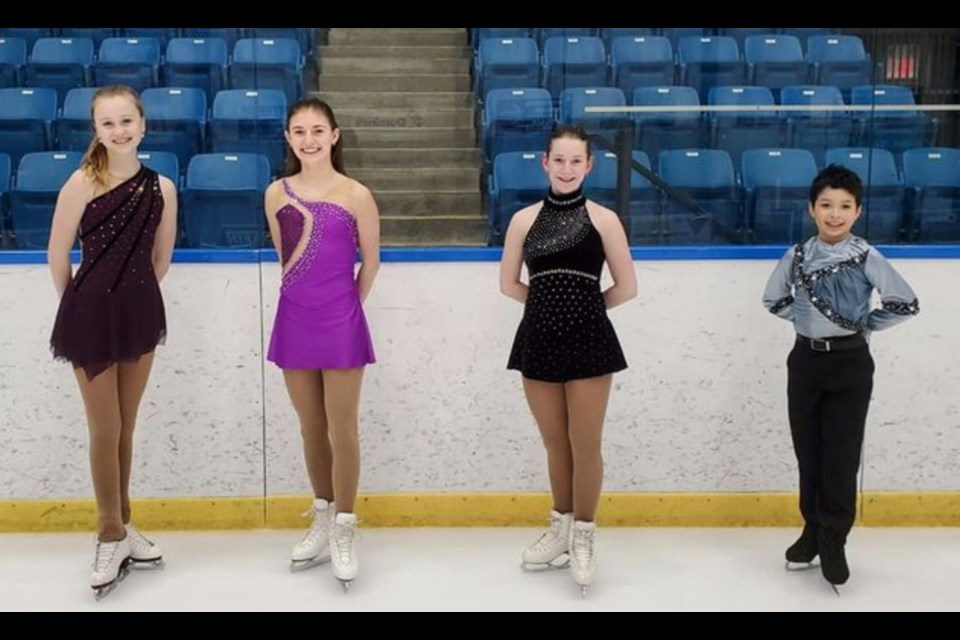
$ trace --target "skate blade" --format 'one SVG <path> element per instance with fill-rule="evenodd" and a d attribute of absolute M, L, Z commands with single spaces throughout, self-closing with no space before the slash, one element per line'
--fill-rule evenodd
<path fill-rule="evenodd" d="M 588 591 L 588 586 L 586 585 L 580 585 L 580 591 L 581 599 L 586 599 Z"/>
<path fill-rule="evenodd" d="M 570 567 L 570 558 L 564 554 L 553 561 L 549 563 L 531 563 L 521 562 L 521 568 L 524 572 L 533 573 L 561 570 L 566 569 Z"/>
<path fill-rule="evenodd" d="M 159 570 L 164 569 L 166 565 L 165 560 L 161 557 L 158 558 L 142 560 L 131 559 L 131 568 L 137 570 L 145 569 L 146 570 Z"/>
<path fill-rule="evenodd" d="M 789 572 L 799 572 L 810 571 L 808 570 L 819 568 L 819 563 L 809 562 L 811 563 L 800 563 L 796 562 L 786 561 L 785 565 L 785 569 Z"/>
<path fill-rule="evenodd" d="M 838 597 L 842 596 L 841 591 L 837 585 L 830 583 L 829 583 L 834 592 L 837 597 Z"/>
<path fill-rule="evenodd" d="M 96 601 L 100 601 L 105 598 L 116 589 L 116 588 L 129 574 L 130 570 L 129 568 L 130 560 L 128 559 L 122 563 L 117 576 L 113 581 L 107 584 L 96 587 L 92 587 Z"/>
<path fill-rule="evenodd" d="M 326 557 L 323 557 L 299 561 L 291 561 L 290 570 L 291 573 L 299 573 L 330 562 L 330 556 Z"/>
<path fill-rule="evenodd" d="M 342 579 L 338 579 L 343 594 L 348 594 L 351 586 L 353 582 L 353 579 L 347 580 Z"/>

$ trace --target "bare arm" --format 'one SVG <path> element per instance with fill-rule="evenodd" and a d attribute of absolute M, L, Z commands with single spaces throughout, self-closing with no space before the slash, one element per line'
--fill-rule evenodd
<path fill-rule="evenodd" d="M 357 276 L 357 284 L 361 303 L 365 302 L 371 290 L 380 266 L 380 223 L 378 207 L 369 189 L 357 183 L 355 197 L 355 214 L 357 218 L 358 234 L 358 241 L 361 263 Z"/>
<path fill-rule="evenodd" d="M 610 309 L 630 300 L 637 296 L 637 285 L 636 276 L 627 238 L 624 228 L 617 214 L 610 210 L 598 205 L 589 207 L 592 212 L 591 218 L 601 236 L 606 260 L 615 283 L 604 291 L 605 306 Z"/>
<path fill-rule="evenodd" d="M 160 176 L 160 187 L 164 202 L 161 220 L 154 243 L 152 259 L 153 267 L 158 283 L 162 281 L 169 270 L 176 238 L 177 226 L 177 193 L 173 182 L 164 176 Z"/>
<path fill-rule="evenodd" d="M 539 204 L 524 209 L 514 215 L 507 230 L 500 268 L 500 289 L 503 294 L 525 305 L 528 293 L 528 285 L 522 282 L 520 278 L 523 260 L 523 246 L 526 236 L 541 205 Z"/>
<path fill-rule="evenodd" d="M 283 259 L 280 228 L 276 215 L 278 211 L 283 205 L 284 198 L 279 181 L 275 181 L 266 189 L 265 194 L 264 210 L 269 229 L 271 239 L 276 251 L 282 268 L 283 264 Z"/>
<path fill-rule="evenodd" d="M 48 248 L 48 262 L 58 297 L 62 297 L 72 277 L 72 269 L 70 261 L 70 251 L 76 238 L 80 222 L 86 205 L 93 193 L 92 187 L 82 172 L 77 170 L 70 177 L 61 189 L 56 202 Z"/>

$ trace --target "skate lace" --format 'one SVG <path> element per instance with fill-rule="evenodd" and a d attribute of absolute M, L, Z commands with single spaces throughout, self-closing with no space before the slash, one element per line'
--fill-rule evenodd
<path fill-rule="evenodd" d="M 337 556 L 338 561 L 342 563 L 348 564 L 352 562 L 352 558 L 353 544 L 356 533 L 354 526 L 344 525 L 335 525 L 331 541 L 331 549 Z"/>
<path fill-rule="evenodd" d="M 96 549 L 94 568 L 96 572 L 103 572 L 107 570 L 113 561 L 120 544 L 119 542 L 98 542 Z"/>
<path fill-rule="evenodd" d="M 590 530 L 575 530 L 573 540 L 572 551 L 578 563 L 582 565 L 588 565 L 593 556 L 594 536 L 594 531 Z"/>
<path fill-rule="evenodd" d="M 542 534 L 533 545 L 533 550 L 541 550 L 552 546 L 561 535 L 562 524 L 562 520 L 558 518 L 551 518 L 549 529 Z"/>
<path fill-rule="evenodd" d="M 327 525 L 327 515 L 325 511 L 321 511 L 312 509 L 300 515 L 303 517 L 309 517 L 312 513 L 313 517 L 313 521 L 310 528 L 306 533 L 301 540 L 301 544 L 314 544 L 322 534 L 326 531 Z"/>

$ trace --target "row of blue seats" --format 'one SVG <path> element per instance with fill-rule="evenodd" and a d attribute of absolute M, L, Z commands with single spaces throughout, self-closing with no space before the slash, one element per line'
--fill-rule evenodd
<path fill-rule="evenodd" d="M 641 174 L 631 173 L 630 211 L 625 214 L 633 244 L 689 244 L 740 242 L 793 242 L 812 232 L 806 212 L 809 185 L 817 169 L 810 152 L 794 149 L 757 149 L 743 154 L 740 182 L 736 178 L 729 155 L 720 150 L 689 150 L 665 152 L 659 160 L 658 177 L 689 195 L 709 212 L 715 223 L 704 221 L 697 213 L 657 192 Z M 828 161 L 852 167 L 867 183 L 863 217 L 854 231 L 875 242 L 917 241 L 947 243 L 960 242 L 960 150 L 949 148 L 914 149 L 905 153 L 903 178 L 899 175 L 888 152 L 868 149 L 837 149 L 828 154 Z M 262 193 L 270 178 L 266 157 L 253 154 L 202 154 L 191 159 L 180 197 L 183 245 L 198 247 L 258 247 L 263 242 Z M 20 248 L 45 248 L 58 189 L 81 161 L 79 152 L 29 154 L 22 159 L 12 182 L 9 157 L 0 153 L 0 210 L 10 209 L 9 226 Z M 491 240 L 499 243 L 512 213 L 541 197 L 547 185 L 537 152 L 517 152 L 497 156 L 490 190 Z M 608 152 L 596 155 L 596 166 L 584 185 L 588 195 L 616 210 L 617 158 Z M 179 173 L 175 155 L 159 152 L 141 153 L 143 163 L 174 180 Z M 641 152 L 634 152 L 633 161 L 649 169 L 649 159 Z"/>
<path fill-rule="evenodd" d="M 636 170 L 631 172 L 630 212 L 622 212 L 633 244 L 702 244 L 738 242 L 787 243 L 809 236 L 813 228 L 807 212 L 810 185 L 819 168 L 810 152 L 800 149 L 756 149 L 743 152 L 738 177 L 731 156 L 722 150 L 688 149 L 662 152 L 655 174 L 668 185 L 687 194 L 710 214 L 711 221 L 658 190 Z M 880 243 L 911 242 L 960 243 L 960 148 L 918 148 L 905 152 L 902 176 L 888 150 L 843 148 L 827 151 L 826 162 L 846 166 L 859 173 L 866 186 L 862 215 L 853 232 Z M 489 216 L 492 242 L 500 244 L 511 217 L 517 210 L 542 198 L 548 184 L 541 162 L 541 152 L 511 152 L 496 156 L 489 187 Z M 595 155 L 595 166 L 583 185 L 588 195 L 611 209 L 617 210 L 617 158 L 612 152 Z M 642 152 L 633 152 L 633 161 L 650 170 L 650 159 Z"/>
<path fill-rule="evenodd" d="M 532 38 L 485 39 L 481 42 L 474 60 L 474 89 L 479 99 L 492 89 L 542 85 L 556 98 L 563 87 L 614 85 L 627 93 L 640 86 L 682 84 L 706 90 L 716 85 L 755 84 L 777 89 L 790 85 L 813 83 L 837 86 L 844 90 L 873 81 L 875 71 L 871 56 L 858 36 L 812 36 L 808 41 L 805 55 L 797 37 L 781 35 L 765 35 L 747 37 L 742 57 L 736 40 L 727 36 L 681 38 L 676 52 L 668 39 L 658 36 L 621 37 L 614 40 L 609 53 L 600 37 L 547 38 L 542 51 Z"/>
<path fill-rule="evenodd" d="M 40 38 L 34 45 L 28 59 L 26 41 L 18 38 L 0 38 L 0 87 L 48 87 L 56 89 L 61 100 L 69 90 L 76 87 L 118 84 L 126 84 L 138 90 L 164 85 L 197 87 L 205 90 L 211 100 L 216 92 L 225 88 L 276 88 L 285 91 L 289 100 L 294 101 L 303 91 L 304 58 L 296 39 L 239 39 L 228 56 L 228 42 L 221 38 L 198 39 L 176 38 L 167 43 L 165 55 L 161 55 L 161 44 L 156 38 L 139 38 L 108 38 L 99 45 L 99 56 L 94 54 L 94 41 L 89 38 Z"/>
<path fill-rule="evenodd" d="M 169 40 L 180 37 L 193 38 L 221 38 L 227 41 L 229 48 L 233 47 L 239 39 L 246 38 L 292 38 L 298 41 L 302 50 L 311 54 L 316 50 L 318 39 L 322 41 L 326 30 L 322 29 L 296 28 L 112 28 L 0 28 L 0 38 L 20 38 L 25 39 L 30 49 L 38 39 L 52 37 L 75 38 L 91 38 L 98 47 L 103 40 L 116 37 L 129 38 L 156 38 L 165 48 Z"/>
<path fill-rule="evenodd" d="M 757 110 L 753 107 L 777 107 L 772 91 L 763 86 L 723 86 L 710 89 L 707 105 L 732 109 L 701 112 L 699 94 L 691 87 L 673 86 L 643 87 L 633 91 L 632 106 L 651 107 L 651 111 L 626 114 L 587 112 L 588 107 L 627 107 L 623 91 L 612 87 L 564 89 L 557 110 L 545 88 L 495 89 L 488 94 L 481 120 L 481 136 L 487 162 L 499 153 L 542 147 L 556 122 L 575 124 L 612 139 L 619 127 L 634 125 L 633 147 L 645 152 L 655 161 L 663 149 L 714 147 L 726 149 L 737 163 L 741 152 L 748 148 L 789 146 L 811 150 L 820 164 L 826 149 L 833 147 L 867 146 L 884 148 L 898 154 L 908 149 L 935 145 L 938 120 L 916 110 L 913 92 L 907 87 L 887 85 L 866 85 L 852 89 L 852 105 L 863 110 L 847 111 L 839 89 L 831 86 L 792 86 L 782 89 L 781 106 L 811 107 L 815 110 Z M 904 110 L 873 110 L 877 106 L 904 106 Z M 668 107 L 678 107 L 686 110 L 672 112 Z"/>
<path fill-rule="evenodd" d="M 145 90 L 141 96 L 147 120 L 147 134 L 142 144 L 144 148 L 175 153 L 184 168 L 192 156 L 205 151 L 262 153 L 268 157 L 272 175 L 281 170 L 285 152 L 283 133 L 288 101 L 283 91 L 269 89 L 257 90 L 240 89 L 224 90 L 217 93 L 209 113 L 205 92 L 195 88 L 155 88 Z M 90 103 L 96 88 L 77 88 L 68 92 L 62 111 L 58 111 L 53 89 L 0 89 L 0 152 L 8 153 L 16 164 L 25 153 L 47 150 L 86 151 L 91 139 Z"/>
<path fill-rule="evenodd" d="M 793 29 L 775 28 L 739 28 L 723 29 L 701 28 L 533 28 L 473 28 L 469 30 L 471 41 L 475 49 L 484 38 L 514 38 L 527 37 L 535 39 L 541 47 L 548 38 L 558 37 L 599 36 L 609 49 L 615 39 L 621 37 L 663 36 L 675 47 L 681 37 L 728 36 L 734 38 L 741 47 L 747 37 L 758 35 L 786 35 L 795 37 L 804 43 L 808 37 L 834 35 L 836 30 L 828 28 L 797 28 Z"/>
<path fill-rule="evenodd" d="M 146 151 L 139 154 L 142 163 L 178 184 L 180 214 L 181 246 L 255 248 L 262 246 L 264 236 L 263 193 L 270 181 L 270 169 L 266 157 L 258 154 L 201 154 L 191 158 L 181 188 L 179 163 L 172 153 Z M 0 219 L 11 233 L 16 246 L 25 249 L 43 249 L 47 246 L 54 208 L 59 189 L 78 167 L 83 154 L 79 152 L 41 152 L 24 155 L 12 175 L 10 156 L 0 153 Z"/>

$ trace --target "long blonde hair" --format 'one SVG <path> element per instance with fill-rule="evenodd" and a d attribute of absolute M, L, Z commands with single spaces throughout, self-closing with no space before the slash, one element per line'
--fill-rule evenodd
<path fill-rule="evenodd" d="M 145 113 L 138 93 L 131 87 L 124 85 L 113 85 L 98 89 L 93 95 L 90 106 L 91 116 L 91 126 L 94 131 L 91 142 L 81 162 L 80 169 L 99 187 L 105 189 L 109 187 L 108 172 L 108 156 L 106 147 L 96 138 L 94 118 L 94 109 L 98 99 L 122 96 L 128 97 L 135 105 L 142 119 Z"/>

